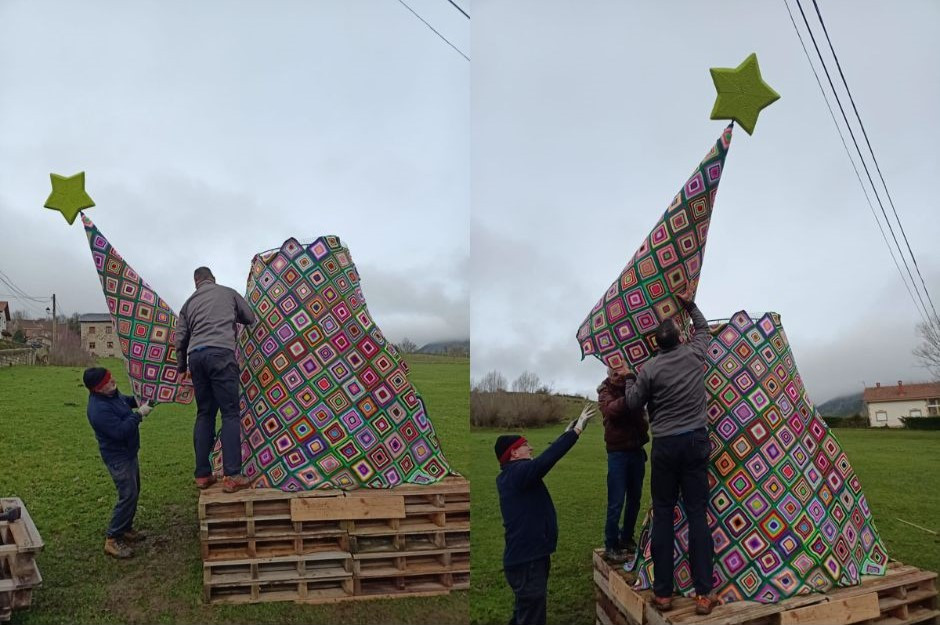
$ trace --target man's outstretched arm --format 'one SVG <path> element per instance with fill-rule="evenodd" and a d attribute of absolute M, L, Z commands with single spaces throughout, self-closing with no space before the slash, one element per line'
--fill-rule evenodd
<path fill-rule="evenodd" d="M 586 406 L 574 425 L 551 443 L 547 449 L 520 468 L 521 481 L 525 487 L 544 477 L 554 466 L 575 444 L 589 419 L 593 418 L 597 413 L 595 408 L 591 406 Z"/>

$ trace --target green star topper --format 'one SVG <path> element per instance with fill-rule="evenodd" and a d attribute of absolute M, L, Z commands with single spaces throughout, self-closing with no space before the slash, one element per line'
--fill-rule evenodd
<path fill-rule="evenodd" d="M 711 115 L 711 119 L 728 119 L 736 121 L 748 134 L 752 134 L 761 110 L 773 103 L 781 97 L 762 78 L 755 53 L 751 53 L 737 68 L 711 68 L 710 72 L 717 92 L 717 97 Z"/>
<path fill-rule="evenodd" d="M 52 191 L 44 205 L 47 208 L 61 212 L 66 221 L 71 225 L 81 210 L 95 206 L 94 202 L 85 190 L 85 172 L 80 172 L 70 177 L 61 176 L 54 173 L 50 174 L 52 186 Z"/>

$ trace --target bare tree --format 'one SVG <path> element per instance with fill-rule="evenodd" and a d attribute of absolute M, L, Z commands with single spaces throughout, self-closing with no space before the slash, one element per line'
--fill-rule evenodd
<path fill-rule="evenodd" d="M 396 346 L 399 351 L 406 354 L 415 353 L 417 350 L 417 345 L 407 337 L 404 337 Z"/>
<path fill-rule="evenodd" d="M 506 379 L 500 372 L 493 370 L 484 375 L 482 379 L 478 382 L 473 390 L 481 392 L 497 392 L 506 390 Z"/>
<path fill-rule="evenodd" d="M 512 389 L 514 392 L 529 393 L 534 393 L 538 391 L 540 385 L 540 381 L 537 374 L 527 371 L 523 371 L 519 376 L 512 384 Z"/>
<path fill-rule="evenodd" d="M 912 351 L 914 355 L 923 367 L 924 366 L 936 378 L 940 378 L 940 325 L 933 323 L 923 323 L 918 325 L 917 330 L 922 340 L 921 344 Z"/>

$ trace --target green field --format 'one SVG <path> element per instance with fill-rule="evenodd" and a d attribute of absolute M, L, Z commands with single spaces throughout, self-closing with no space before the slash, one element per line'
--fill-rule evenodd
<path fill-rule="evenodd" d="M 202 568 L 198 541 L 197 492 L 192 483 L 193 464 L 192 433 L 195 405 L 161 405 L 142 423 L 140 456 L 142 487 L 136 526 L 151 534 L 140 553 L 130 561 L 115 561 L 102 554 L 104 535 L 115 498 L 115 489 L 97 451 L 97 445 L 85 412 L 87 393 L 81 383 L 81 368 L 49 367 L 11 367 L 0 369 L 0 495 L 21 497 L 47 545 L 38 560 L 44 587 L 34 592 L 31 610 L 14 612 L 14 622 L 25 623 L 431 623 L 467 623 L 468 617 L 468 592 L 432 598 L 350 602 L 325 606 L 310 606 L 288 603 L 210 607 L 202 604 Z M 469 360 L 408 355 L 412 379 L 423 396 L 449 462 L 462 474 L 469 469 L 468 407 Z M 128 393 L 129 385 L 118 360 L 104 362 L 117 376 L 121 390 Z"/>
<path fill-rule="evenodd" d="M 940 526 L 940 431 L 834 430 L 861 480 L 878 528 L 892 558 L 930 570 L 940 570 L 940 538 L 897 522 L 898 518 L 938 531 Z M 559 547 L 553 559 L 549 588 L 548 623 L 594 623 L 591 550 L 602 546 L 606 501 L 606 460 L 601 427 L 593 422 L 575 447 L 557 464 L 546 480 L 559 515 Z M 509 621 L 513 598 L 501 571 L 503 536 L 495 480 L 498 470 L 492 446 L 500 430 L 475 430 L 471 432 L 473 461 L 472 491 L 472 562 L 471 623 L 499 623 Z M 524 432 L 538 454 L 564 429 L 560 426 Z M 649 468 L 648 464 L 641 520 L 649 503 Z"/>

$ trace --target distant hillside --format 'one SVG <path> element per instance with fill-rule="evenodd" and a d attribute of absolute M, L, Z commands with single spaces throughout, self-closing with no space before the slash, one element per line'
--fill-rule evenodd
<path fill-rule="evenodd" d="M 824 403 L 817 405 L 817 409 L 821 415 L 837 417 L 851 416 L 860 413 L 863 407 L 862 396 L 861 392 L 851 394 L 835 398 Z"/>
<path fill-rule="evenodd" d="M 425 345 L 419 349 L 416 353 L 423 354 L 446 355 L 469 355 L 470 343 L 468 339 L 463 341 L 446 341 L 431 343 Z"/>

